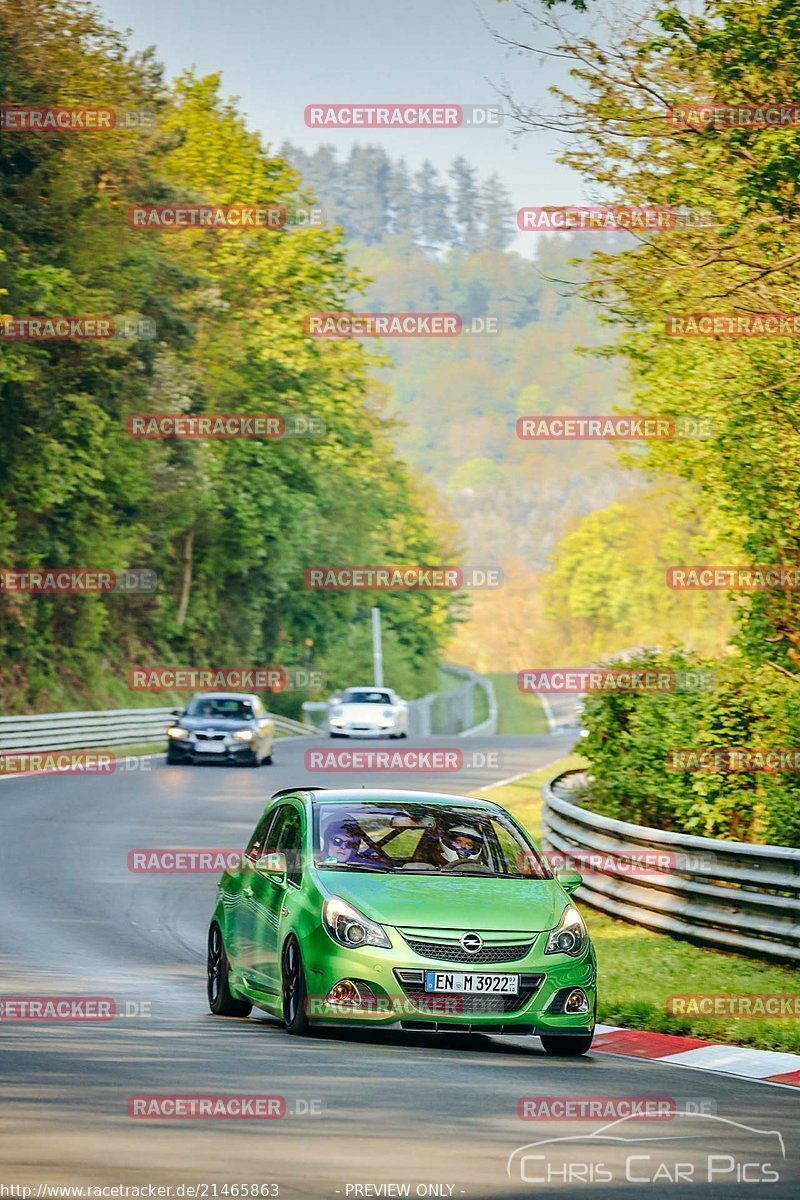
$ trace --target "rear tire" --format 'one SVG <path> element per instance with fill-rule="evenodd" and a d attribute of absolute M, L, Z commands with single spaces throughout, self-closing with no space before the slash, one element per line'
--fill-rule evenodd
<path fill-rule="evenodd" d="M 588 1052 L 592 1044 L 594 1033 L 586 1035 L 541 1035 L 541 1041 L 545 1051 L 549 1054 L 570 1057 L 580 1056 Z"/>
<path fill-rule="evenodd" d="M 238 1017 L 247 1017 L 253 1007 L 250 1002 L 234 998 L 230 991 L 228 979 L 229 965 L 219 925 L 215 921 L 209 929 L 207 969 L 207 991 L 210 1010 L 215 1015 Z"/>
<path fill-rule="evenodd" d="M 284 1024 L 288 1034 L 296 1036 L 305 1036 L 310 1028 L 307 1013 L 307 989 L 300 948 L 295 938 L 291 936 L 285 944 L 282 957 L 282 1007 Z"/>

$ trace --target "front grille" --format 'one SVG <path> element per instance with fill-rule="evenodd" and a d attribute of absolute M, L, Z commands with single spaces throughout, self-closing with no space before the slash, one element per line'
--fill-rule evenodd
<path fill-rule="evenodd" d="M 506 945 L 485 945 L 476 953 L 467 952 L 458 942 L 436 942 L 414 939 L 404 934 L 407 943 L 412 951 L 420 956 L 450 962 L 483 964 L 513 962 L 525 957 L 531 951 L 534 942 Z"/>
<path fill-rule="evenodd" d="M 211 734 L 201 731 L 196 731 L 195 736 L 196 740 L 219 741 L 224 740 L 226 735 L 223 733 L 215 733 Z"/>
<path fill-rule="evenodd" d="M 515 995 L 468 995 L 457 993 L 426 993 L 423 988 L 424 979 L 422 970 L 408 970 L 396 969 L 395 975 L 408 998 L 424 1012 L 428 1011 L 433 1015 L 447 1014 L 453 1016 L 463 1015 L 504 1014 L 517 1012 L 526 1005 L 540 988 L 545 976 L 541 974 L 520 974 L 520 991 Z"/>

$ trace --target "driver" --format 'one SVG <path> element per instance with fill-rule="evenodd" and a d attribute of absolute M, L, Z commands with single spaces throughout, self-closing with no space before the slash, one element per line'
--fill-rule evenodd
<path fill-rule="evenodd" d="M 457 825 L 451 827 L 440 835 L 439 849 L 443 865 L 458 863 L 483 862 L 483 839 L 480 833 L 472 827 L 465 825 Z"/>
<path fill-rule="evenodd" d="M 362 844 L 362 836 L 355 826 L 348 823 L 331 826 L 326 835 L 323 863 L 345 863 L 364 860 L 359 852 Z"/>

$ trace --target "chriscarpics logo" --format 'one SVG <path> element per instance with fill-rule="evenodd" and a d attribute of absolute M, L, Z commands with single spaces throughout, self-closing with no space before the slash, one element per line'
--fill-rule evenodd
<path fill-rule="evenodd" d="M 781 1180 L 786 1158 L 784 1139 L 775 1128 L 758 1128 L 707 1112 L 681 1111 L 671 1114 L 667 1128 L 663 1121 L 643 1119 L 639 1113 L 632 1113 L 583 1133 L 560 1137 L 547 1136 L 550 1126 L 542 1124 L 543 1137 L 515 1149 L 508 1158 L 507 1175 L 516 1181 L 532 1186 L 551 1185 L 572 1194 L 578 1186 L 638 1185 L 641 1189 L 656 1185 L 682 1185 L 689 1191 L 693 1185 L 721 1184 L 720 1195 L 728 1188 L 749 1184 L 774 1184 Z"/>

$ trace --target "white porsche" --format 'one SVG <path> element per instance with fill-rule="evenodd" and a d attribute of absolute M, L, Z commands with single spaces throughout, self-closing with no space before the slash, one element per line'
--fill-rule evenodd
<path fill-rule="evenodd" d="M 381 687 L 352 687 L 331 698 L 328 708 L 327 723 L 330 737 L 342 737 L 365 738 L 371 737 L 404 738 L 408 736 L 408 705 L 392 689 Z"/>

